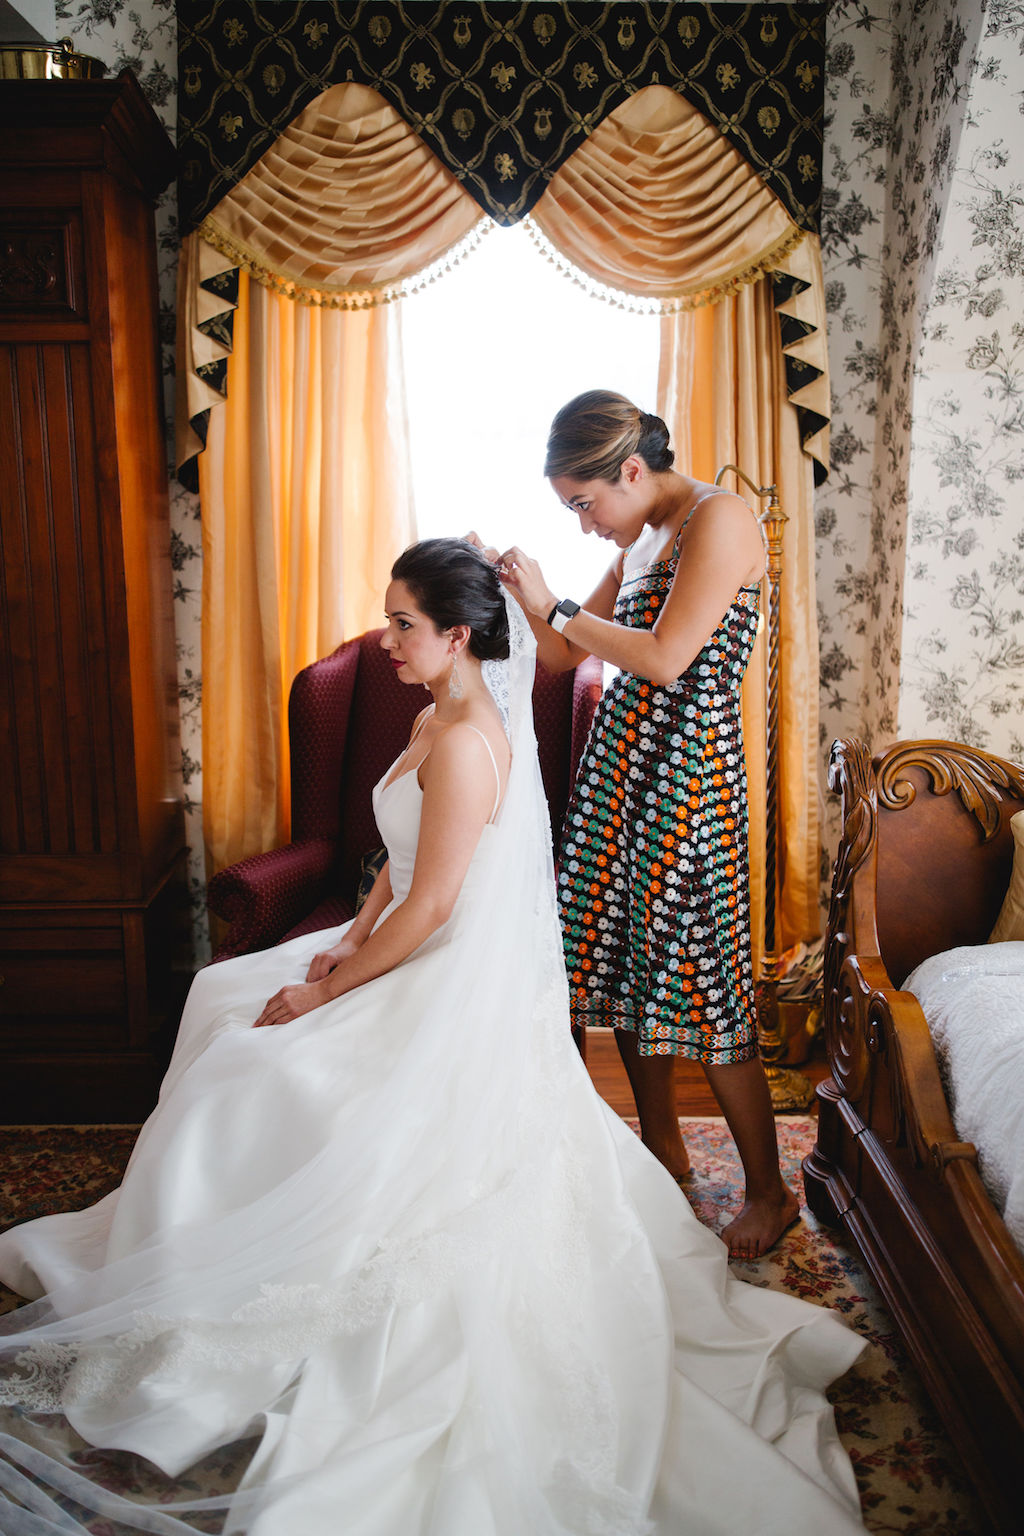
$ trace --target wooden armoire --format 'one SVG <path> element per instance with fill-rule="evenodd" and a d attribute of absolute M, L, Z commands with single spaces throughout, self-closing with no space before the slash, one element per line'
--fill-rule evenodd
<path fill-rule="evenodd" d="M 131 74 L 112 80 L 0 80 L 0 879 L 0 1122 L 134 1121 L 151 1107 L 180 1005 L 180 954 L 184 921 L 184 859 L 166 453 L 161 402 L 153 200 L 175 174 L 173 147 Z"/>

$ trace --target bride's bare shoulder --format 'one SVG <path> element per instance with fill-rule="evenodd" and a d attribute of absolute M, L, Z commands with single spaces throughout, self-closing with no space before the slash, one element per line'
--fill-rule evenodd
<path fill-rule="evenodd" d="M 472 710 L 443 726 L 433 744 L 430 757 L 424 767 L 430 772 L 461 783 L 476 782 L 496 772 L 502 789 L 507 779 L 512 755 L 496 710 L 492 719 L 486 711 Z"/>
<path fill-rule="evenodd" d="M 507 739 L 496 710 L 493 715 L 484 710 L 473 710 L 444 726 L 439 734 L 438 740 L 443 736 L 448 738 L 454 751 L 461 753 L 468 752 L 474 754 L 482 750 L 481 737 L 486 741 L 499 763 L 510 755 Z"/>

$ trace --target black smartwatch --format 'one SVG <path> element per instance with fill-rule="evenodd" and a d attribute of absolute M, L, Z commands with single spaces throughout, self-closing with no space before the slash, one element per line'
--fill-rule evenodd
<path fill-rule="evenodd" d="M 560 633 L 564 630 L 566 624 L 580 612 L 581 605 L 570 599 L 564 599 L 557 602 L 548 617 L 547 622 L 553 629 Z"/>

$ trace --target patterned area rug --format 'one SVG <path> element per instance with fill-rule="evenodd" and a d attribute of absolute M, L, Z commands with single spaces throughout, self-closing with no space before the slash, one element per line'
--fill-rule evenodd
<path fill-rule="evenodd" d="M 830 1392 L 839 1428 L 858 1477 L 866 1528 L 871 1532 L 923 1536 L 990 1536 L 991 1530 L 958 1458 L 927 1398 L 856 1250 L 804 1211 L 802 1220 L 787 1233 L 772 1254 L 757 1263 L 734 1265 L 736 1272 L 751 1283 L 787 1292 L 836 1310 L 870 1344 L 865 1356 Z M 117 1185 L 135 1138 L 134 1127 L 0 1128 L 0 1225 L 89 1204 Z M 736 1152 L 724 1121 L 705 1118 L 681 1122 L 695 1170 L 685 1189 L 700 1219 L 717 1232 L 739 1204 L 742 1184 Z M 814 1142 L 814 1119 L 787 1115 L 777 1120 L 784 1175 L 801 1191 L 800 1162 Z M 244 1452 L 229 1448 L 206 1469 L 208 1488 L 229 1486 L 234 1466 L 244 1465 Z M 144 1480 L 143 1463 L 117 1457 L 121 1487 Z M 15 1298 L 0 1287 L 0 1312 L 15 1306 Z"/>

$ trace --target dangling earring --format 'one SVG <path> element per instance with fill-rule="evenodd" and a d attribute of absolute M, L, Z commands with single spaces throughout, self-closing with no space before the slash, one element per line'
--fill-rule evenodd
<path fill-rule="evenodd" d="M 448 681 L 448 690 L 450 699 L 454 702 L 458 702 L 464 696 L 464 687 L 457 666 L 457 656 L 453 649 L 452 654 L 452 665 Z"/>

